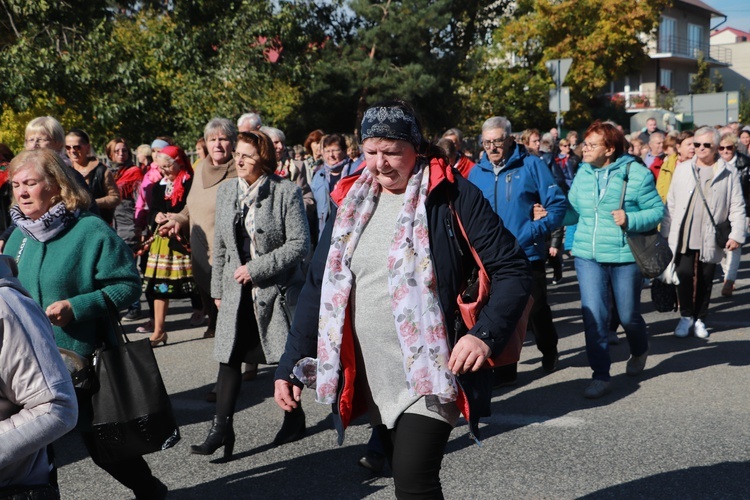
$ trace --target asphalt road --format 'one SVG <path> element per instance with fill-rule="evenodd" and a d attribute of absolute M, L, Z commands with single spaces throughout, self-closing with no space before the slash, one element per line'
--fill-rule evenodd
<path fill-rule="evenodd" d="M 530 336 L 523 350 L 517 385 L 495 391 L 492 417 L 482 426 L 483 440 L 481 448 L 468 438 L 465 422 L 453 431 L 441 474 L 446 499 L 570 499 L 574 498 L 613 499 L 657 498 L 662 499 L 750 498 L 750 343 L 747 338 L 750 331 L 750 252 L 747 245 L 733 298 L 720 297 L 721 283 L 716 279 L 707 324 L 712 335 L 706 340 L 694 338 L 678 339 L 672 333 L 680 315 L 653 311 L 648 288 L 643 291 L 643 313 L 649 326 L 650 354 L 644 374 L 635 378 L 624 376 L 628 347 L 620 330 L 621 344 L 612 346 L 614 392 L 600 400 L 590 401 L 581 396 L 591 373 L 585 356 L 578 288 L 571 261 L 567 259 L 563 283 L 548 288 L 560 341 L 560 370 L 545 377 L 540 367 L 541 358 Z M 213 340 L 202 340 L 203 328 L 188 327 L 189 301 L 175 301 L 170 311 L 169 344 L 155 352 L 182 431 L 182 441 L 170 450 L 146 456 L 154 472 L 170 489 L 170 498 L 199 499 L 394 498 L 394 491 L 390 477 L 376 477 L 356 464 L 370 433 L 366 420 L 359 420 L 349 428 L 344 445 L 338 448 L 328 406 L 315 404 L 309 390 L 303 394 L 309 435 L 301 441 L 275 448 L 270 445 L 283 417 L 272 398 L 273 367 L 263 366 L 256 381 L 243 383 L 235 420 L 237 436 L 234 461 L 221 464 L 219 451 L 212 457 L 189 455 L 188 446 L 203 441 L 215 408 L 203 399 L 215 380 L 218 367 L 212 356 Z M 56 444 L 62 498 L 89 499 L 133 498 L 130 492 L 94 465 L 86 455 L 77 435 L 71 433 Z M 126 326 L 132 332 L 139 323 Z"/>

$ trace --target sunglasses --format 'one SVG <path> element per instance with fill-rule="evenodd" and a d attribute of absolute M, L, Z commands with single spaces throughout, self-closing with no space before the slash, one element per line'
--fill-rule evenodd
<path fill-rule="evenodd" d="M 693 144 L 695 148 L 699 148 L 702 146 L 707 149 L 709 149 L 713 147 L 713 144 L 711 143 L 704 143 L 694 142 Z"/>
<path fill-rule="evenodd" d="M 724 151 L 725 149 L 728 151 L 732 151 L 734 150 L 734 146 L 733 145 L 730 145 L 726 146 L 718 146 L 718 151 Z"/>
<path fill-rule="evenodd" d="M 65 149 L 68 151 L 73 150 L 77 152 L 81 150 L 81 146 L 80 145 L 68 146 L 66 144 Z"/>

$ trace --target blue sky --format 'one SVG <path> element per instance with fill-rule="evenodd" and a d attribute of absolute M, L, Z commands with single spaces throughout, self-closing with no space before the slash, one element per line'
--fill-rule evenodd
<path fill-rule="evenodd" d="M 706 3 L 727 16 L 727 21 L 718 28 L 730 27 L 750 32 L 750 2 L 743 0 L 702 0 Z M 712 20 L 712 27 L 719 23 L 721 18 L 716 18 Z"/>

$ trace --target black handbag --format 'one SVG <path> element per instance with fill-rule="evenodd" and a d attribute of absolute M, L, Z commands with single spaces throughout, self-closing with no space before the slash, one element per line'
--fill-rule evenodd
<path fill-rule="evenodd" d="M 174 417 L 170 401 L 165 387 L 149 339 L 130 342 L 122 329 L 116 311 L 113 318 L 113 303 L 110 308 L 110 321 L 118 326 L 126 343 L 114 347 L 98 349 L 94 356 L 94 376 L 92 401 L 93 411 L 92 425 L 96 447 L 102 462 L 110 462 L 131 458 L 170 448 L 180 440 L 180 432 Z"/>
<path fill-rule="evenodd" d="M 655 228 L 651 230 L 643 233 L 633 233 L 629 232 L 624 229 L 627 243 L 643 275 L 648 278 L 655 278 L 661 275 L 672 260 L 673 254 L 666 239 Z M 622 210 L 623 208 L 629 173 L 630 165 L 628 163 L 623 180 L 623 186 L 619 205 Z"/>
<path fill-rule="evenodd" d="M 657 312 L 668 312 L 677 311 L 677 295 L 675 285 L 666 283 L 658 279 L 654 279 L 651 285 L 651 299 Z"/>
<path fill-rule="evenodd" d="M 717 225 L 709 208 L 701 187 L 698 175 L 693 168 L 693 172 L 696 182 L 696 187 L 702 199 L 706 211 L 710 219 L 715 231 L 715 241 L 718 246 L 723 249 L 727 243 L 732 229 L 730 220 L 728 219 Z"/>

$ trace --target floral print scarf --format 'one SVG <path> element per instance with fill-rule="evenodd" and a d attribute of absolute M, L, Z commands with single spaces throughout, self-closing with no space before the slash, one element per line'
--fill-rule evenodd
<path fill-rule="evenodd" d="M 411 396 L 435 395 L 441 403 L 453 402 L 458 395 L 455 378 L 448 369 L 449 351 L 444 320 L 437 293 L 437 285 L 430 253 L 427 215 L 425 206 L 429 179 L 429 167 L 419 165 L 407 184 L 403 205 L 396 224 L 387 262 L 389 291 L 392 298 L 391 306 L 401 348 L 407 387 Z M 323 277 L 319 318 L 318 350 L 316 390 L 318 403 L 335 403 L 340 374 L 340 355 L 347 306 L 352 288 L 353 278 L 350 268 L 353 253 L 364 230 L 376 207 L 382 187 L 365 168 L 339 207 L 332 232 L 331 244 Z"/>

